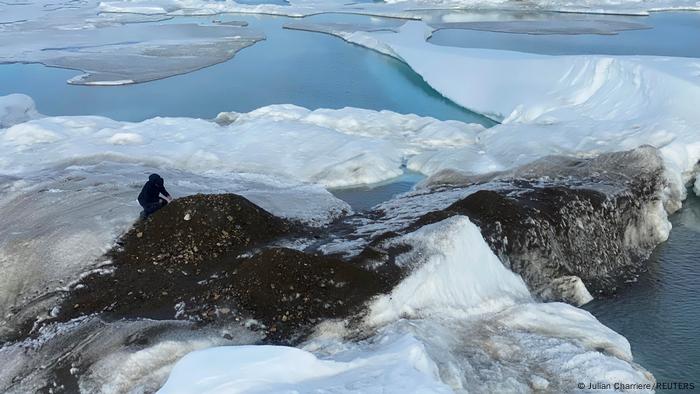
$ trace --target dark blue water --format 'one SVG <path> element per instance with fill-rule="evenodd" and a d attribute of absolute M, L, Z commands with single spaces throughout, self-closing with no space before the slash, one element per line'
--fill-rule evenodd
<path fill-rule="evenodd" d="M 690 195 L 682 210 L 671 218 L 673 228 L 669 240 L 657 247 L 648 263 L 648 271 L 640 276 L 639 281 L 623 289 L 613 298 L 595 300 L 584 307 L 592 313 L 604 324 L 626 337 L 631 344 L 635 361 L 651 371 L 659 382 L 694 382 L 696 390 L 700 391 L 700 342 L 699 338 L 700 322 L 700 198 Z"/>

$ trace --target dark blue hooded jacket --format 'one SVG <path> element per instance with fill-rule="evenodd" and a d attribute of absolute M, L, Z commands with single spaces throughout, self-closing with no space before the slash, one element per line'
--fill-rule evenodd
<path fill-rule="evenodd" d="M 157 174 L 151 174 L 149 177 L 149 181 L 145 183 L 138 197 L 138 200 L 141 206 L 145 207 L 149 204 L 155 203 L 159 201 L 159 195 L 162 194 L 168 197 L 171 197 L 167 191 L 164 187 L 164 179 Z"/>

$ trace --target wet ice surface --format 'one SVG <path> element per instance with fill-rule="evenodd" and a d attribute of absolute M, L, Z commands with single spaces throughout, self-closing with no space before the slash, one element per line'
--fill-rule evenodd
<path fill-rule="evenodd" d="M 520 21 L 496 22 L 461 22 L 432 24 L 432 26 L 439 30 L 448 29 L 460 29 L 479 30 L 495 32 L 539 35 L 562 34 L 570 35 L 587 34 L 613 35 L 623 31 L 647 29 L 651 28 L 643 24 L 624 21 L 590 20 L 583 19 L 581 20 L 547 21 L 528 20 Z"/>
<path fill-rule="evenodd" d="M 65 1 L 56 3 L 42 0 L 0 4 L 0 63 L 20 62 L 25 63 L 36 63 L 84 71 L 84 75 L 74 76 L 68 80 L 74 84 L 101 85 L 120 85 L 148 81 L 185 73 L 228 60 L 238 51 L 263 39 L 263 35 L 257 32 L 232 26 L 203 26 L 188 24 L 162 26 L 144 23 L 171 19 L 167 16 L 98 13 L 96 1 Z"/>
<path fill-rule="evenodd" d="M 174 363 L 189 352 L 214 346 L 251 344 L 259 341 L 260 337 L 237 322 L 220 326 L 201 328 L 188 321 L 123 320 L 111 322 L 95 317 L 85 317 L 64 324 L 46 327 L 37 338 L 13 344 L 0 348 L 0 359 L 4 360 L 0 375 L 0 386 L 8 393 L 43 392 L 53 390 L 60 392 L 121 393 L 135 389 L 139 392 L 156 392 L 165 381 Z M 58 371 L 58 376 L 52 376 L 52 368 L 63 361 L 67 367 Z M 77 385 L 73 386 L 71 376 L 80 376 Z M 22 378 L 22 385 L 14 384 L 18 376 Z M 46 382 L 53 379 L 58 382 L 57 387 Z M 88 365 L 87 369 L 78 367 Z"/>
<path fill-rule="evenodd" d="M 189 72 L 230 59 L 238 51 L 263 39 L 263 35 L 254 31 L 226 25 L 204 26 L 193 24 L 169 24 L 163 25 L 137 24 L 103 27 L 96 30 L 91 28 L 69 29 L 62 27 L 48 29 L 44 27 L 28 28 L 22 23 L 15 29 L 7 29 L 0 34 L 0 62 L 36 62 L 51 66 L 82 70 L 87 73 L 70 79 L 68 83 L 92 85 L 119 85 L 149 81 Z"/>
<path fill-rule="evenodd" d="M 700 41 L 690 38 L 700 36 L 700 13 L 670 13 L 655 13 L 648 17 L 626 18 L 623 23 L 643 24 L 652 28 L 650 29 L 623 31 L 614 36 L 543 34 L 536 35 L 530 34 L 517 35 L 482 31 L 472 31 L 453 29 L 436 31 L 428 41 L 432 44 L 457 47 L 498 49 L 556 55 L 595 54 L 628 55 L 653 55 L 691 57 L 700 57 Z M 549 16 L 565 23 L 566 16 Z M 613 21 L 619 20 L 619 17 L 612 17 Z M 601 18 L 590 16 L 587 18 Z M 511 22 L 504 22 L 504 26 Z"/>

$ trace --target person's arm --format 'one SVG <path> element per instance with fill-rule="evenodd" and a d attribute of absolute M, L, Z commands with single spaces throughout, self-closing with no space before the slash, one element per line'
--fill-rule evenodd
<path fill-rule="evenodd" d="M 171 196 L 167 191 L 163 185 L 162 187 L 161 185 L 160 190 L 161 188 L 160 193 L 165 196 L 168 201 L 172 201 L 172 197 Z"/>

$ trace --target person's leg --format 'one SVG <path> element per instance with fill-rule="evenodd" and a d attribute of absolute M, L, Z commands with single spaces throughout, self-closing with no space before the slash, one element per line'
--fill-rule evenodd
<path fill-rule="evenodd" d="M 161 201 L 160 201 L 148 204 L 144 207 L 144 218 L 148 217 L 160 209 L 163 205 Z"/>

